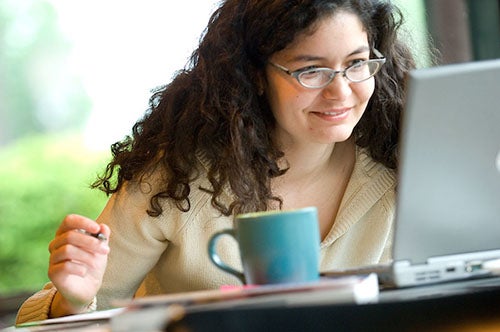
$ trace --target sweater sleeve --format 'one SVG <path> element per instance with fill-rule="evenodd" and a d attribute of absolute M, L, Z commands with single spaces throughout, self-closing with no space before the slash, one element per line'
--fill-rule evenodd
<path fill-rule="evenodd" d="M 111 229 L 110 242 L 110 251 L 106 270 L 103 279 L 103 283 L 97 295 L 98 310 L 113 308 L 114 300 L 132 298 L 148 273 L 149 273 L 165 250 L 168 244 L 167 236 L 169 232 L 168 227 L 172 223 L 163 223 L 164 219 L 150 217 L 146 212 L 149 208 L 149 191 L 145 184 L 140 185 L 127 183 L 120 191 L 112 196 L 97 221 L 108 225 Z M 169 214 L 166 210 L 162 217 Z M 161 227 L 162 223 L 168 226 Z"/>
<path fill-rule="evenodd" d="M 51 283 L 47 283 L 42 289 L 30 297 L 23 303 L 18 311 L 16 319 L 16 324 L 19 324 L 27 322 L 48 319 L 48 316 L 52 302 L 57 290 Z"/>
<path fill-rule="evenodd" d="M 22 324 L 22 323 L 38 321 L 42 320 L 49 319 L 49 314 L 52 303 L 57 290 L 53 284 L 49 282 L 39 291 L 27 299 L 21 306 L 18 311 L 16 319 L 16 324 Z M 96 311 L 97 304 L 95 296 L 93 300 L 87 307 L 86 312 Z"/>

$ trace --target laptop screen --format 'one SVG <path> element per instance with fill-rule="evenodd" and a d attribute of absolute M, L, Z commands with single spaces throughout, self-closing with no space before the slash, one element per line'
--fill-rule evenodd
<path fill-rule="evenodd" d="M 403 122 L 401 142 L 397 211 L 393 256 L 395 260 L 409 260 L 415 263 L 423 263 L 430 257 L 496 249 L 500 248 L 500 59 L 451 65 L 414 70 L 410 76 L 408 97 Z"/>

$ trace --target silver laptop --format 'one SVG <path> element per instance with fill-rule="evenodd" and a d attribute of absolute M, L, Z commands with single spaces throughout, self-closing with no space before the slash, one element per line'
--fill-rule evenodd
<path fill-rule="evenodd" d="M 500 59 L 449 65 L 415 70 L 410 74 L 409 89 L 402 129 L 397 207 L 393 252 L 393 263 L 388 266 L 367 267 L 358 272 L 377 272 L 381 283 L 389 286 L 404 287 L 486 276 L 491 273 L 482 267 L 484 263 L 500 258 Z"/>

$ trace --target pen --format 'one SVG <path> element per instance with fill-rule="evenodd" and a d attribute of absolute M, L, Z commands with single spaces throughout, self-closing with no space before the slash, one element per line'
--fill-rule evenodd
<path fill-rule="evenodd" d="M 106 241 L 107 239 L 105 235 L 101 233 L 91 233 L 83 229 L 76 229 L 76 231 L 80 232 L 80 233 L 88 235 L 96 238 L 102 241 Z"/>

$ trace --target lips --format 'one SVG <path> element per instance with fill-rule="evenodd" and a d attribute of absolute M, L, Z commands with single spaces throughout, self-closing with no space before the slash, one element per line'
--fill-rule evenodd
<path fill-rule="evenodd" d="M 344 111 L 328 112 L 322 112 L 320 113 L 328 116 L 337 116 L 343 114 L 347 112 L 347 110 L 342 110 Z"/>
<path fill-rule="evenodd" d="M 335 117 L 343 115 L 352 109 L 348 107 L 345 108 L 331 110 L 320 112 L 314 112 L 315 114 L 325 116 L 331 117 Z"/>

